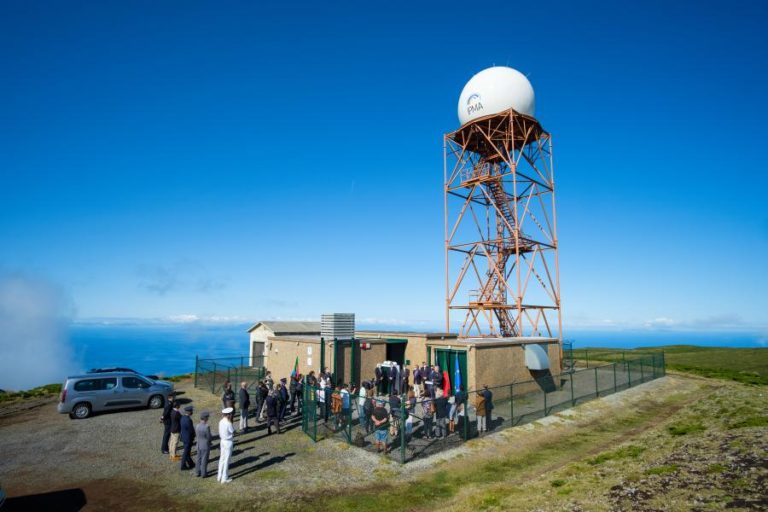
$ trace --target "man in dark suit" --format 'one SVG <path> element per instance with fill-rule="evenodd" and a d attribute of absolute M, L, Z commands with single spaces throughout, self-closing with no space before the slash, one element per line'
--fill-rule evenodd
<path fill-rule="evenodd" d="M 381 364 L 377 364 L 375 371 L 375 377 L 374 381 L 376 389 L 377 394 L 382 394 L 382 389 L 383 371 L 381 368 Z"/>
<path fill-rule="evenodd" d="M 171 412 L 173 409 L 175 395 L 171 392 L 167 397 L 161 418 L 161 421 L 164 426 L 164 431 L 161 443 L 161 452 L 164 454 L 169 454 L 169 443 L 171 431 Z"/>
<path fill-rule="evenodd" d="M 192 445 L 195 439 L 195 428 L 191 417 L 193 410 L 193 406 L 189 405 L 184 408 L 184 413 L 181 417 L 180 421 L 181 433 L 181 438 L 184 445 L 181 461 L 181 470 L 186 470 L 194 468 L 195 465 L 191 457 L 191 451 Z"/>
<path fill-rule="evenodd" d="M 248 428 L 247 424 L 248 416 L 248 411 L 250 404 L 250 396 L 247 389 L 247 382 L 243 381 L 240 388 L 238 397 L 240 409 L 241 410 L 240 417 L 240 432 L 242 433 L 246 432 Z"/>

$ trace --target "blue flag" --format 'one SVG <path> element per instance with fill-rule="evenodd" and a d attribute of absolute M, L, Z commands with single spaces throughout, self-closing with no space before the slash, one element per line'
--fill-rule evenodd
<path fill-rule="evenodd" d="M 461 384 L 461 376 L 458 358 L 458 355 L 455 359 L 454 383 L 455 388 L 455 392 L 458 392 L 460 388 Z"/>

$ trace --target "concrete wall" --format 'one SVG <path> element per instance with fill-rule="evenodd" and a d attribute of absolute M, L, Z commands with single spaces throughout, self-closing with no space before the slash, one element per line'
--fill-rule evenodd
<path fill-rule="evenodd" d="M 306 376 L 312 369 L 318 374 L 320 370 L 320 342 L 312 340 L 282 339 L 279 337 L 274 337 L 269 340 L 269 346 L 267 360 L 267 370 L 271 371 L 273 377 L 276 381 L 283 377 L 289 378 L 294 366 L 297 355 L 299 358 L 299 372 Z M 312 359 L 312 365 L 308 367 L 307 362 L 308 357 Z M 312 349 L 312 356 L 308 355 L 307 350 L 310 346 Z M 329 358 L 330 353 L 327 349 L 326 354 Z M 327 364 L 330 366 L 330 360 Z"/>
<path fill-rule="evenodd" d="M 361 368 L 360 376 L 362 380 L 370 380 L 374 378 L 376 365 L 384 361 L 386 356 L 386 343 L 382 342 L 373 342 L 370 350 L 361 350 Z"/>
<path fill-rule="evenodd" d="M 251 365 L 255 356 L 268 356 L 268 352 L 266 350 L 267 338 L 274 335 L 274 333 L 263 325 L 261 325 L 249 333 L 249 360 Z M 254 349 L 258 349 L 262 348 L 262 353 L 254 352 Z M 267 365 L 267 358 L 265 357 L 264 364 Z"/>

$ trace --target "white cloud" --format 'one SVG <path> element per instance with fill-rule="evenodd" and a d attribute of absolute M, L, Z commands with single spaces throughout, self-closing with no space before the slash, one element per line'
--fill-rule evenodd
<path fill-rule="evenodd" d="M 0 279 L 0 361 L 0 387 L 4 389 L 25 389 L 45 384 L 63 382 L 68 373 L 75 371 L 77 367 L 67 333 L 67 329 L 74 314 L 74 308 L 71 301 L 60 289 L 45 280 L 20 274 L 1 274 Z"/>
<path fill-rule="evenodd" d="M 666 328 L 673 327 L 679 324 L 677 321 L 666 317 L 657 317 L 657 318 L 650 320 L 645 321 L 643 325 L 648 328 Z"/>

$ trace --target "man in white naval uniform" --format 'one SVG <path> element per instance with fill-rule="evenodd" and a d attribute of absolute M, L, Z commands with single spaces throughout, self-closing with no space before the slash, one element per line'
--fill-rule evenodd
<path fill-rule="evenodd" d="M 222 410 L 222 418 L 219 423 L 220 453 L 218 464 L 218 473 L 217 480 L 221 483 L 228 483 L 232 481 L 228 474 L 229 459 L 230 459 L 233 449 L 234 428 L 232 423 L 233 407 L 228 407 Z"/>

